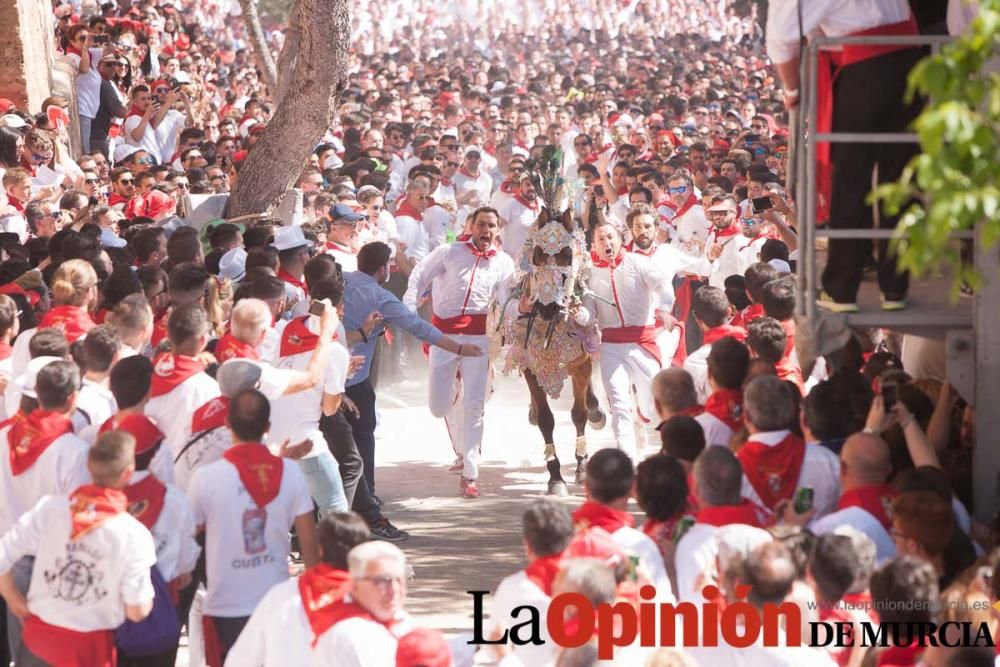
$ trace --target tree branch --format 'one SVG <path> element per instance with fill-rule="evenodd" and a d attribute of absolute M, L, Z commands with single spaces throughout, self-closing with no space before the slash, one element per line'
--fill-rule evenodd
<path fill-rule="evenodd" d="M 277 75 L 275 65 L 266 41 L 257 10 L 256 0 L 239 0 L 242 14 L 247 26 L 250 40 L 262 77 L 272 96 L 276 95 L 277 87 Z"/>

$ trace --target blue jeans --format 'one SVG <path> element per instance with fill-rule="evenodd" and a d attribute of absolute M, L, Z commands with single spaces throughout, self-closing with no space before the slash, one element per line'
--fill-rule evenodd
<path fill-rule="evenodd" d="M 349 508 L 344 491 L 338 464 L 329 450 L 324 447 L 319 455 L 301 459 L 298 463 L 305 477 L 310 494 L 317 506 L 322 517 L 334 512 L 348 512 Z"/>

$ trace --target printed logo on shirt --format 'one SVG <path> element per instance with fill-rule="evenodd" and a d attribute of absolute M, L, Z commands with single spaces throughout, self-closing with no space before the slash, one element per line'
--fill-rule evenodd
<path fill-rule="evenodd" d="M 267 547 L 266 543 L 265 534 L 267 516 L 267 512 L 265 508 L 255 508 L 244 510 L 242 524 L 242 530 L 244 542 L 244 550 L 247 555 L 257 555 L 265 552 Z"/>
<path fill-rule="evenodd" d="M 163 354 L 157 362 L 154 368 L 154 372 L 161 377 L 168 377 L 172 375 L 175 369 L 174 360 L 174 356 L 171 354 Z"/>
<path fill-rule="evenodd" d="M 53 569 L 44 571 L 44 578 L 49 587 L 50 593 L 55 597 L 80 606 L 92 604 L 100 601 L 109 594 L 102 584 L 105 575 L 95 564 L 101 560 L 101 555 L 79 542 L 70 542 L 65 546 L 70 555 L 66 558 L 57 558 Z"/>

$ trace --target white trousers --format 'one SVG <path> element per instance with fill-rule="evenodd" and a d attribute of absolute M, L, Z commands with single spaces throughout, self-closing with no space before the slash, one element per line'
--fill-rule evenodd
<path fill-rule="evenodd" d="M 451 338 L 464 345 L 478 345 L 485 353 L 480 357 L 460 357 L 439 347 L 431 347 L 429 355 L 429 407 L 433 416 L 445 418 L 458 454 L 462 456 L 464 461 L 463 477 L 467 479 L 477 479 L 481 453 L 484 411 L 489 375 L 489 359 L 486 353 L 489 340 L 487 335 L 453 335 Z M 456 377 L 460 386 L 456 387 Z"/>
<path fill-rule="evenodd" d="M 638 463 L 638 452 L 633 413 L 636 407 L 644 419 L 652 419 L 655 414 L 651 385 L 653 378 L 661 368 L 656 359 L 636 343 L 602 343 L 600 347 L 600 367 L 603 384 L 609 403 L 612 427 L 618 448 L 626 453 L 634 462 Z M 632 399 L 633 387 L 635 392 L 635 404 Z"/>

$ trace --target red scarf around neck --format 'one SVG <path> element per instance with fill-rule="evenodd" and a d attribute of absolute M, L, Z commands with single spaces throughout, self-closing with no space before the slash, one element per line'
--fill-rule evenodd
<path fill-rule="evenodd" d="M 409 217 L 419 221 L 423 221 L 423 213 L 417 210 L 405 197 L 397 207 L 395 214 L 396 217 Z"/>
<path fill-rule="evenodd" d="M 310 316 L 306 315 L 289 321 L 282 333 L 279 351 L 279 356 L 283 358 L 294 355 L 313 351 L 319 345 L 319 336 L 308 329 L 307 322 Z"/>
<path fill-rule="evenodd" d="M 209 401 L 197 409 L 194 413 L 192 419 L 192 433 L 200 433 L 204 431 L 216 429 L 224 426 L 228 415 L 229 403 L 229 398 L 223 396 L 219 396 Z"/>
<path fill-rule="evenodd" d="M 126 511 L 128 502 L 125 494 L 118 490 L 87 484 L 76 489 L 70 496 L 70 508 L 72 525 L 71 534 L 71 540 L 77 540 L 100 526 L 108 520 Z"/>
<path fill-rule="evenodd" d="M 482 252 L 477 248 L 471 237 L 461 240 L 469 248 L 473 255 L 479 258 L 491 258 L 497 254 L 497 249 L 495 243 Z"/>
<path fill-rule="evenodd" d="M 473 181 L 477 181 L 481 174 L 474 174 L 467 170 L 464 166 L 459 168 L 459 172 L 464 176 L 469 179 Z"/>
<path fill-rule="evenodd" d="M 254 346 L 240 340 L 227 331 L 219 340 L 215 349 L 215 357 L 221 363 L 230 359 L 241 358 L 253 360 L 259 360 L 259 355 Z"/>
<path fill-rule="evenodd" d="M 528 579 L 538 586 L 547 596 L 552 597 L 552 586 L 556 577 L 561 569 L 563 558 L 561 553 L 558 554 L 535 558 L 525 569 L 525 573 Z"/>
<path fill-rule="evenodd" d="M 312 646 L 314 647 L 319 639 L 338 619 L 338 605 L 350 589 L 350 576 L 348 572 L 337 569 L 326 563 L 322 562 L 305 571 L 299 578 L 298 585 L 301 601 L 313 634 Z"/>
<path fill-rule="evenodd" d="M 743 423 L 743 396 L 741 390 L 720 389 L 712 393 L 708 398 L 704 407 L 704 411 L 716 417 L 734 431 L 739 430 Z"/>
<path fill-rule="evenodd" d="M 0 361 L 6 360 L 8 358 L 12 355 L 12 347 L 9 343 L 0 342 Z"/>
<path fill-rule="evenodd" d="M 144 115 L 144 111 L 140 111 L 135 104 L 131 104 L 126 115 L 126 119 L 132 116 L 138 116 L 142 117 Z"/>
<path fill-rule="evenodd" d="M 633 516 L 625 511 L 617 510 L 593 501 L 587 501 L 573 513 L 573 519 L 578 528 L 599 527 L 612 534 L 620 528 L 634 526 L 635 521 Z"/>
<path fill-rule="evenodd" d="M 38 326 L 38 329 L 55 328 L 61 330 L 66 336 L 67 342 L 71 344 L 96 326 L 87 311 L 81 307 L 69 305 L 62 305 L 54 308 L 44 315 Z"/>
<path fill-rule="evenodd" d="M 883 526 L 888 531 L 892 529 L 891 506 L 892 500 L 898 495 L 896 490 L 888 485 L 872 485 L 845 490 L 838 501 L 837 509 L 843 509 L 856 506 L 866 510 L 876 518 Z"/>
<path fill-rule="evenodd" d="M 164 507 L 166 491 L 166 486 L 150 473 L 145 478 L 126 487 L 124 492 L 128 502 L 127 511 L 144 525 L 147 529 L 152 530 Z"/>
<path fill-rule="evenodd" d="M 740 342 L 745 342 L 747 334 L 745 329 L 727 324 L 725 324 L 708 329 L 703 336 L 703 343 L 707 345 L 711 345 L 725 337 L 732 337 L 736 339 Z"/>
<path fill-rule="evenodd" d="M 193 357 L 166 352 L 159 355 L 154 361 L 154 372 L 152 377 L 150 397 L 154 398 L 169 393 L 190 377 L 204 371 L 205 367 L 201 361 Z"/>
<path fill-rule="evenodd" d="M 741 233 L 742 229 L 739 223 L 734 222 L 721 230 L 714 225 L 709 232 L 709 245 L 718 239 L 729 238 Z"/>
<path fill-rule="evenodd" d="M 283 268 L 278 271 L 277 276 L 281 280 L 294 286 L 302 290 L 307 295 L 309 294 L 308 287 L 304 281 L 294 277 Z"/>
<path fill-rule="evenodd" d="M 741 311 L 742 322 L 744 328 L 750 324 L 750 323 L 759 318 L 765 316 L 763 305 L 756 303 L 753 303 Z"/>
<path fill-rule="evenodd" d="M 283 471 L 283 463 L 281 459 L 271 454 L 266 446 L 258 443 L 236 443 L 224 452 L 223 457 L 235 466 L 241 481 L 258 508 L 262 508 L 275 499 L 280 491 Z"/>
<path fill-rule="evenodd" d="M 692 193 L 688 198 L 683 205 L 677 208 L 676 212 L 674 216 L 674 220 L 678 219 L 694 206 L 698 204 L 698 200 Z"/>
<path fill-rule="evenodd" d="M 19 411 L 7 422 L 11 425 L 7 435 L 9 450 L 9 457 L 12 473 L 16 476 L 26 472 L 53 442 L 64 434 L 73 432 L 72 420 L 65 415 L 38 408 L 29 414 Z"/>
<path fill-rule="evenodd" d="M 764 511 L 749 500 L 743 499 L 739 505 L 732 505 L 708 507 L 702 507 L 695 515 L 696 522 L 718 527 L 734 524 L 743 524 L 761 528 L 765 527 L 771 522 L 762 520 L 766 516 Z"/>
<path fill-rule="evenodd" d="M 523 206 L 535 212 L 539 210 L 540 206 L 539 199 L 536 197 L 535 199 L 529 200 L 523 196 L 519 191 L 514 194 L 515 201 L 516 200 Z"/>
<path fill-rule="evenodd" d="M 737 451 L 737 457 L 741 463 L 744 473 L 766 508 L 773 511 L 777 502 L 783 499 L 791 498 L 796 489 L 805 454 L 805 442 L 793 433 L 789 433 L 782 441 L 772 447 L 757 441 L 748 441 Z"/>
<path fill-rule="evenodd" d="M 602 268 L 616 268 L 623 262 L 625 255 L 624 247 L 619 252 L 614 259 L 609 262 L 600 257 L 595 250 L 591 250 L 591 259 L 595 267 Z"/>

